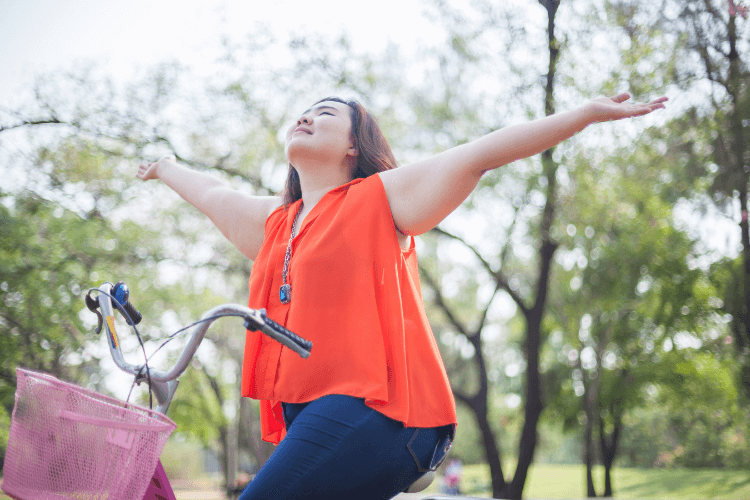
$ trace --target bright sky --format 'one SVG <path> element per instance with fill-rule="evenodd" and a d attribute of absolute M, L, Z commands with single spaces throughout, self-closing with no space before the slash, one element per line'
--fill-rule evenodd
<path fill-rule="evenodd" d="M 72 69 L 78 64 L 94 61 L 105 63 L 113 76 L 125 77 L 131 68 L 146 67 L 166 59 L 176 59 L 199 69 L 209 64 L 219 54 L 222 35 L 239 43 L 259 22 L 269 26 L 282 35 L 290 31 L 318 31 L 338 34 L 345 28 L 350 34 L 357 49 L 379 50 L 389 39 L 404 45 L 435 32 L 421 14 L 424 0 L 380 0 L 375 3 L 344 0 L 288 1 L 240 0 L 147 0 L 89 0 L 64 1 L 57 0 L 0 0 L 0 105 L 11 105 L 13 93 L 30 82 L 36 73 Z"/>

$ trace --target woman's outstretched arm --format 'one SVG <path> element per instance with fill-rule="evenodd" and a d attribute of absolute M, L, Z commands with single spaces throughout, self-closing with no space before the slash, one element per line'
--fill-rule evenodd
<path fill-rule="evenodd" d="M 616 97 L 595 99 L 574 110 L 549 116 L 538 120 L 497 130 L 474 141 L 451 149 L 428 159 L 406 166 L 380 173 L 396 226 L 405 234 L 421 234 L 433 228 L 464 201 L 476 186 L 484 172 L 523 158 L 529 157 L 549 149 L 594 123 L 641 116 L 663 107 L 668 98 L 663 97 L 646 104 L 627 104 L 630 94 L 621 94 Z"/>
<path fill-rule="evenodd" d="M 172 156 L 166 156 L 157 162 L 141 164 L 136 175 L 143 180 L 160 179 L 183 198 L 206 215 L 231 243 L 235 245 L 242 253 L 252 260 L 256 258 L 264 238 L 265 221 L 272 211 L 281 205 L 281 198 L 274 196 L 249 196 L 232 189 L 214 176 L 193 170 L 178 164 Z"/>

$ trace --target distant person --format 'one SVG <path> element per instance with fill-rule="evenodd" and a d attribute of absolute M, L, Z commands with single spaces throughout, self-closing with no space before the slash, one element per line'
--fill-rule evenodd
<path fill-rule="evenodd" d="M 460 495 L 460 488 L 459 486 L 463 471 L 463 466 L 461 460 L 455 459 L 450 461 L 446 468 L 444 478 L 443 478 L 445 485 L 445 493 L 451 495 Z"/>
<path fill-rule="evenodd" d="M 254 262 L 249 284 L 249 307 L 266 309 L 271 318 L 314 343 L 312 354 L 306 360 L 256 332 L 247 332 L 241 387 L 243 395 L 261 401 L 262 438 L 280 446 L 244 491 L 240 499 L 389 499 L 406 489 L 428 470 L 437 468 L 451 446 L 457 421 L 453 394 L 423 306 L 413 236 L 428 232 L 461 204 L 474 189 L 485 172 L 549 149 L 593 123 L 643 115 L 664 107 L 665 97 L 646 104 L 627 104 L 628 94 L 595 99 L 572 111 L 505 128 L 400 169 L 375 119 L 358 101 L 327 97 L 302 112 L 287 131 L 285 143 L 289 177 L 280 196 L 249 196 L 231 189 L 214 177 L 179 165 L 171 155 L 139 166 L 138 178 L 161 180 L 206 215 L 242 253 Z"/>

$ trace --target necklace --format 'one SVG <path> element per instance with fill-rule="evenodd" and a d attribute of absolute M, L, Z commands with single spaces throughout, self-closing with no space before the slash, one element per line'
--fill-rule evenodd
<path fill-rule="evenodd" d="M 291 285 L 286 282 L 291 255 L 291 250 L 292 242 L 295 236 L 296 226 L 304 204 L 301 203 L 292 225 L 290 237 L 285 255 L 282 277 L 283 283 L 279 290 L 279 296 L 282 304 L 286 304 L 290 302 L 291 298 Z"/>

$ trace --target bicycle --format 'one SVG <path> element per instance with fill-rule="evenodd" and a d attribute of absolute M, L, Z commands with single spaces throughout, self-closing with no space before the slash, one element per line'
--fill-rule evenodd
<path fill-rule="evenodd" d="M 129 364 L 124 358 L 115 325 L 114 310 L 118 311 L 134 330 L 142 347 L 143 343 L 136 327 L 143 317 L 130 300 L 128 287 L 121 281 L 113 285 L 106 281 L 98 288 L 91 289 L 86 296 L 86 306 L 98 316 L 97 334 L 104 330 L 111 355 L 118 368 L 135 377 L 133 384 L 149 383 L 149 396 L 154 395 L 157 405 L 155 410 L 120 401 L 58 380 L 52 376 L 19 368 L 17 372 L 19 381 L 5 461 L 3 491 L 13 498 L 21 500 L 53 499 L 98 500 L 175 500 L 174 492 L 158 457 L 167 439 L 176 426 L 166 415 L 179 383 L 178 377 L 186 370 L 211 324 L 221 317 L 232 316 L 244 318 L 245 329 L 262 332 L 306 359 L 311 353 L 312 343 L 300 337 L 268 317 L 264 309 L 256 310 L 236 304 L 224 304 L 207 311 L 199 321 L 170 335 L 165 343 L 171 340 L 179 333 L 192 328 L 192 333 L 174 366 L 166 372 L 148 367 L 148 357 L 142 365 Z M 424 490 L 435 479 L 434 472 L 425 474 L 406 491 L 412 493 Z M 156 446 L 147 441 L 149 458 L 135 442 L 145 435 L 159 434 Z M 64 410 L 40 399 L 60 392 L 65 392 Z M 111 460 L 128 462 L 122 467 L 134 470 L 114 470 Z M 72 435 L 67 440 L 60 438 L 62 426 Z M 49 428 L 51 421 L 65 422 L 51 432 Z M 63 450 L 49 448 L 64 441 Z M 93 451 L 78 452 L 91 444 Z M 123 421 L 127 415 L 136 421 Z"/>
<path fill-rule="evenodd" d="M 192 328 L 192 334 L 174 366 L 165 372 L 148 367 L 148 357 L 142 365 L 131 364 L 124 359 L 115 325 L 114 314 L 115 308 L 134 329 L 143 348 L 136 326 L 143 317 L 129 300 L 129 290 L 122 281 L 114 285 L 107 282 L 86 294 L 86 306 L 98 316 L 97 334 L 104 330 L 112 359 L 119 368 L 135 377 L 134 384 L 146 382 L 157 403 L 155 410 L 120 401 L 61 381 L 47 374 L 17 368 L 18 383 L 4 470 L 3 492 L 20 500 L 54 499 L 97 500 L 175 500 L 175 496 L 158 456 L 168 437 L 176 426 L 166 415 L 179 383 L 178 377 L 186 370 L 211 324 L 220 317 L 233 316 L 244 318 L 245 329 L 262 332 L 306 359 L 310 354 L 313 344 L 268 318 L 264 309 L 256 310 L 236 304 L 224 304 L 207 311 L 199 321 L 171 335 L 167 342 L 183 331 Z M 109 463 L 100 463 L 107 460 L 135 470 L 128 473 Z M 96 299 L 91 296 L 92 291 L 99 293 Z M 97 484 L 107 481 L 114 484 Z"/>

